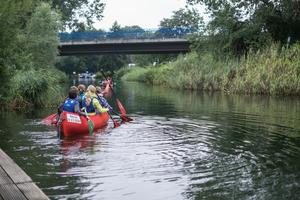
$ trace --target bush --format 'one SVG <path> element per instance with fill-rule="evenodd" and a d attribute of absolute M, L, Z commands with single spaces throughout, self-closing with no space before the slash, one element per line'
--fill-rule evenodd
<path fill-rule="evenodd" d="M 134 68 L 129 71 L 124 70 L 122 80 L 137 81 L 153 84 L 162 85 L 175 88 L 198 90 L 223 91 L 235 93 L 256 94 L 281 95 L 300 95 L 300 44 L 296 44 L 289 48 L 283 47 L 282 49 L 279 44 L 274 44 L 263 50 L 255 52 L 249 51 L 247 56 L 242 57 L 239 61 L 232 59 L 216 60 L 211 53 L 206 53 L 202 55 L 198 55 L 195 53 L 191 53 L 184 56 L 180 56 L 175 62 L 162 65 L 158 67 L 152 67 L 142 68 L 138 67 Z"/>
<path fill-rule="evenodd" d="M 45 70 L 37 70 L 31 69 L 29 70 L 20 70 L 15 73 L 10 82 L 10 89 L 8 97 L 6 99 L 6 103 L 15 109 L 20 110 L 29 108 L 31 106 L 35 106 L 39 107 L 47 105 L 61 101 L 63 97 L 60 94 L 59 83 L 67 79 L 65 74 L 59 71 L 54 69 L 50 70 L 49 69 Z"/>
<path fill-rule="evenodd" d="M 122 78 L 122 80 L 131 81 L 146 82 L 145 78 L 145 74 L 150 68 L 133 67 L 128 70 L 127 70 L 123 68 L 123 70 L 119 70 L 118 74 L 124 73 L 124 72 L 126 73 L 122 76 L 121 80 Z"/>
<path fill-rule="evenodd" d="M 298 44 L 293 45 L 291 48 L 282 48 L 277 44 L 273 44 L 272 46 L 262 51 L 255 52 L 250 52 L 247 57 L 245 57 L 241 60 L 239 69 L 237 71 L 237 75 L 235 79 L 232 83 L 232 87 L 231 90 L 235 92 L 240 92 L 252 94 L 253 93 L 259 94 L 280 95 L 300 95 L 300 45 Z"/>

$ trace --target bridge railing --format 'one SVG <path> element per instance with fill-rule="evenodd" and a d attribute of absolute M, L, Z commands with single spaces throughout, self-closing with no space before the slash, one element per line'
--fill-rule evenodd
<path fill-rule="evenodd" d="M 117 40 L 121 40 L 144 39 L 164 39 L 181 38 L 185 38 L 186 36 L 196 32 L 195 30 L 189 28 L 185 28 L 179 27 L 181 28 L 169 28 L 151 29 L 147 30 L 141 29 L 113 31 L 107 32 L 100 31 L 96 32 L 70 32 L 72 33 L 63 32 L 59 33 L 59 37 L 61 42 L 65 42 L 88 41 L 98 41 Z"/>

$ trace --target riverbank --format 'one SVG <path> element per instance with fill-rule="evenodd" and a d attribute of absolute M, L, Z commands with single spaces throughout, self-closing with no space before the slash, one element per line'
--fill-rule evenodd
<path fill-rule="evenodd" d="M 184 89 L 214 91 L 224 91 L 228 93 L 258 94 L 273 95 L 300 95 L 300 45 L 296 44 L 287 49 L 278 45 L 275 44 L 263 50 L 256 52 L 249 52 L 248 55 L 243 57 L 238 60 L 230 59 L 217 60 L 209 53 L 199 55 L 194 52 L 180 57 L 174 62 L 160 65 L 159 67 L 147 67 L 123 68 L 117 73 L 122 80 L 144 82 L 150 84 L 167 86 L 167 87 Z"/>
<path fill-rule="evenodd" d="M 38 107 L 42 107 L 46 106 L 55 105 L 62 101 L 64 96 L 61 92 L 61 84 L 66 82 L 68 79 L 66 75 L 62 72 L 54 68 L 50 69 L 34 69 L 22 70 L 16 71 L 14 75 L 10 79 L 7 87 L 10 89 L 4 92 L 2 99 L 1 106 L 2 109 L 28 110 Z"/>

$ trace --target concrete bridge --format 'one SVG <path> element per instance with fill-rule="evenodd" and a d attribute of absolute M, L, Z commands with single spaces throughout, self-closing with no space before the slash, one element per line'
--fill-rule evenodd
<path fill-rule="evenodd" d="M 75 55 L 96 54 L 165 54 L 163 53 L 170 54 L 185 53 L 190 51 L 190 45 L 189 41 L 185 37 L 189 32 L 185 29 L 174 29 L 170 30 L 161 29 L 154 31 L 132 31 L 106 32 L 86 32 L 60 33 L 60 41 L 59 51 L 61 56 Z"/>
<path fill-rule="evenodd" d="M 166 54 L 177 53 L 185 53 L 190 51 L 190 43 L 185 39 L 160 39 L 152 40 L 148 39 L 142 40 L 136 39 L 134 40 L 120 40 L 98 41 L 89 41 L 67 42 L 61 42 L 59 47 L 59 51 L 61 56 L 77 55 L 92 54 L 161 54 L 168 53 Z"/>

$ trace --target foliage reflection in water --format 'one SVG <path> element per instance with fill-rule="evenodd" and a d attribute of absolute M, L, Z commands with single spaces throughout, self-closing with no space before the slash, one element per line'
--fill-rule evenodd
<path fill-rule="evenodd" d="M 114 129 L 110 124 L 93 136 L 86 135 L 78 138 L 58 140 L 54 129 L 43 126 L 39 123 L 46 111 L 29 115 L 20 116 L 13 114 L 2 114 L 0 120 L 2 125 L 0 133 L 1 138 L 0 147 L 6 151 L 32 178 L 52 199 L 190 199 L 297 199 L 300 194 L 299 190 L 300 176 L 299 167 L 300 141 L 299 137 L 300 103 L 299 99 L 238 96 L 231 95 L 185 92 L 131 83 L 124 83 L 116 88 L 121 101 L 135 121 Z"/>

